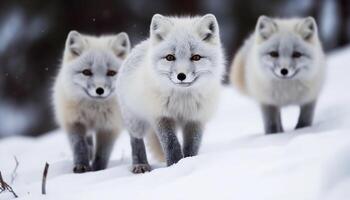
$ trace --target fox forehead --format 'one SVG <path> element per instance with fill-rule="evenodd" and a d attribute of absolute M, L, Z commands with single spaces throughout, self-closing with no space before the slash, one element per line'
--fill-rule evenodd
<path fill-rule="evenodd" d="M 82 36 L 87 42 L 87 48 L 90 49 L 109 51 L 109 50 L 112 51 L 112 48 L 110 46 L 110 38 L 111 40 L 112 36 L 102 36 L 98 37 L 92 36 L 84 35 Z"/>
<path fill-rule="evenodd" d="M 192 52 L 193 52 L 197 49 L 198 45 L 193 41 L 187 39 L 185 40 L 170 40 L 169 38 L 168 44 L 165 43 L 168 41 L 164 41 L 164 45 L 162 50 L 167 51 L 169 51 L 169 53 L 175 54 L 179 56 L 183 56 L 187 55 Z"/>
<path fill-rule="evenodd" d="M 286 52 L 284 53 L 289 53 L 295 50 L 304 52 L 305 53 L 311 51 L 310 48 L 311 48 L 311 44 L 304 41 L 297 35 L 293 33 L 289 32 L 290 33 L 285 32 L 287 33 L 282 33 L 273 35 L 269 40 L 261 44 L 261 48 L 262 52 L 267 51 L 278 51 L 281 53 Z"/>
<path fill-rule="evenodd" d="M 279 18 L 274 18 L 274 22 L 275 20 L 277 27 L 278 25 L 278 31 L 281 32 L 293 32 L 297 34 L 297 32 L 296 27 L 298 23 L 302 22 L 303 19 L 299 18 L 294 18 L 290 19 L 286 18 L 285 19 Z"/>
<path fill-rule="evenodd" d="M 184 30 L 193 30 L 193 29 L 200 19 L 201 18 L 200 16 L 184 17 L 178 17 L 175 16 L 171 17 L 167 17 L 168 20 L 172 22 L 173 28 L 173 29 Z"/>
<path fill-rule="evenodd" d="M 92 49 L 86 52 L 82 55 L 81 56 L 79 60 L 81 65 L 89 65 L 90 67 L 105 68 L 115 68 L 115 69 L 119 68 L 121 64 L 121 60 L 120 60 L 114 56 L 112 52 L 100 50 L 96 50 Z"/>
<path fill-rule="evenodd" d="M 209 50 L 213 48 L 217 48 L 214 46 L 209 46 L 198 37 L 197 39 L 194 35 L 185 35 L 187 36 L 176 35 L 168 37 L 166 39 L 156 46 L 158 52 L 161 52 L 165 54 L 173 54 L 180 57 L 189 56 L 199 53 L 201 54 L 205 54 L 206 56 L 210 56 Z"/>
<path fill-rule="evenodd" d="M 198 23 L 199 18 L 195 17 L 196 18 L 169 18 L 170 21 L 172 21 L 172 25 L 170 29 L 169 27 L 169 32 L 165 38 L 164 37 L 164 42 L 167 41 L 172 41 L 176 44 L 180 44 L 181 45 L 190 43 L 188 42 L 201 41 L 200 36 L 198 30 L 197 21 Z"/>

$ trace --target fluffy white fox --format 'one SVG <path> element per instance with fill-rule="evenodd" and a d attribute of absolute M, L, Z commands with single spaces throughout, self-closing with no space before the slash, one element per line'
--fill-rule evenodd
<path fill-rule="evenodd" d="M 308 126 L 312 124 L 316 101 L 322 88 L 325 77 L 325 56 L 319 38 L 315 20 L 311 17 L 300 19 L 273 19 L 262 15 L 258 20 L 255 31 L 245 43 L 235 56 L 232 66 L 231 75 L 231 81 L 240 91 L 256 100 L 261 104 L 265 129 L 265 133 L 272 133 L 283 132 L 280 113 L 280 107 L 291 105 L 296 105 L 300 106 L 300 116 L 296 128 L 300 128 Z"/>
<path fill-rule="evenodd" d="M 116 89 L 116 84 L 117 74 L 122 62 L 130 50 L 130 44 L 128 36 L 125 32 L 116 35 L 97 37 L 83 35 L 75 31 L 71 31 L 68 36 L 65 47 L 62 65 L 56 79 L 53 91 L 53 101 L 56 118 L 59 124 L 68 134 L 70 143 L 72 147 L 74 160 L 74 172 L 79 173 L 85 172 L 91 170 L 100 170 L 106 168 L 114 142 L 122 128 L 122 122 L 121 115 L 117 100 Z M 95 145 L 92 141 L 95 135 Z"/>
<path fill-rule="evenodd" d="M 159 140 L 153 142 L 153 149 L 157 149 L 157 145 L 161 144 L 162 149 L 158 148 L 165 156 L 168 166 L 174 164 L 184 157 L 197 155 L 205 124 L 212 116 L 218 103 L 224 64 L 223 52 L 220 40 L 218 23 L 214 15 L 210 14 L 200 17 L 166 17 L 155 13 L 150 26 L 150 38 L 137 45 L 123 63 L 117 85 L 119 99 L 125 124 L 131 136 L 133 167 L 133 173 L 140 173 L 150 170 L 146 155 L 143 138 L 147 133 L 156 135 Z M 177 127 L 183 131 L 183 147 L 182 149 L 176 135 Z"/>

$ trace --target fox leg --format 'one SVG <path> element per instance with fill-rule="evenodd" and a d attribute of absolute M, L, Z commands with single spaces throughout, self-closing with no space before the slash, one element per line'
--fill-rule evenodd
<path fill-rule="evenodd" d="M 265 131 L 266 134 L 270 134 L 283 132 L 283 128 L 281 120 L 280 108 L 276 106 L 268 105 L 262 105 L 262 112 L 264 125 Z"/>
<path fill-rule="evenodd" d="M 107 167 L 111 153 L 112 152 L 116 137 L 117 137 L 117 133 L 113 131 L 109 130 L 98 130 L 96 134 L 96 140 L 95 155 L 92 164 L 92 170 L 96 171 L 105 169 Z"/>
<path fill-rule="evenodd" d="M 124 123 L 128 131 L 130 136 L 130 140 L 132 157 L 132 167 L 131 171 L 136 174 L 151 171 L 151 168 L 148 162 L 145 146 L 143 138 L 145 135 L 148 129 L 150 128 L 148 123 L 144 121 L 139 119 L 128 112 L 125 112 L 124 119 Z"/>
<path fill-rule="evenodd" d="M 180 144 L 176 135 L 176 125 L 175 120 L 167 117 L 163 117 L 159 119 L 158 119 L 156 123 L 156 133 L 161 144 L 164 153 L 166 158 L 167 166 L 173 165 L 183 158 L 183 155 Z"/>
<path fill-rule="evenodd" d="M 94 139 L 93 135 L 88 135 L 87 138 L 87 142 L 89 146 L 89 160 L 93 160 L 94 156 Z"/>
<path fill-rule="evenodd" d="M 134 136 L 130 135 L 130 139 L 132 152 L 132 159 L 133 165 L 132 172 L 136 174 L 141 173 L 143 173 L 151 171 L 151 168 L 148 162 L 145 146 L 144 141 L 141 137 L 141 139 L 133 137 Z"/>
<path fill-rule="evenodd" d="M 198 153 L 200 146 L 202 138 L 203 128 L 202 129 L 202 124 L 198 122 L 186 122 L 183 128 L 183 149 L 184 157 L 196 156 Z"/>
<path fill-rule="evenodd" d="M 83 173 L 89 171 L 90 171 L 89 159 L 90 155 L 89 156 L 90 151 L 89 146 L 87 139 L 86 132 L 86 128 L 83 124 L 79 123 L 75 123 L 69 126 L 68 127 L 68 133 L 69 141 L 71 145 L 73 152 L 74 167 L 73 170 L 74 173 Z"/>
<path fill-rule="evenodd" d="M 296 129 L 307 127 L 312 125 L 314 115 L 316 104 L 316 102 L 311 102 L 300 106 L 300 114 L 297 125 L 296 124 Z"/>

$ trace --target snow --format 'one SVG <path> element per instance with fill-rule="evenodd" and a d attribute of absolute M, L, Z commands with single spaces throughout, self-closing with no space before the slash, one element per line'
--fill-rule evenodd
<path fill-rule="evenodd" d="M 15 166 L 14 155 L 19 161 L 17 175 L 12 186 L 22 200 L 39 200 L 43 199 L 58 200 L 71 200 L 82 199 L 86 200 L 101 199 L 141 199 L 146 200 L 165 199 L 169 200 L 178 199 L 223 199 L 313 200 L 342 200 L 350 198 L 350 93 L 348 89 L 350 85 L 349 72 L 350 48 L 333 53 L 329 56 L 328 67 L 328 78 L 317 108 L 315 123 L 312 127 L 294 131 L 298 110 L 292 107 L 284 110 L 283 115 L 283 121 L 287 129 L 287 133 L 267 136 L 263 134 L 261 119 L 258 107 L 253 101 L 239 94 L 233 88 L 226 88 L 223 93 L 218 113 L 208 125 L 201 150 L 199 156 L 183 159 L 177 164 L 168 168 L 164 167 L 164 163 L 157 162 L 151 157 L 150 162 L 155 169 L 150 173 L 135 175 L 130 172 L 130 150 L 128 136 L 125 132 L 117 142 L 108 169 L 102 171 L 83 174 L 73 174 L 71 153 L 65 136 L 60 129 L 37 139 L 21 137 L 13 137 L 0 141 L 0 169 L 6 181 L 10 183 L 12 172 Z M 50 164 L 47 186 L 47 195 L 41 195 L 41 176 L 46 161 Z M 10 193 L 1 193 L 0 199 L 13 199 Z"/>

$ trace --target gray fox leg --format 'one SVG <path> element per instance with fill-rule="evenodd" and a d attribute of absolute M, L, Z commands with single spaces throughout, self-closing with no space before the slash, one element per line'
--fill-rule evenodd
<path fill-rule="evenodd" d="M 89 158 L 90 154 L 89 156 L 90 151 L 89 146 L 87 139 L 86 132 L 86 128 L 83 124 L 79 123 L 73 123 L 75 124 L 70 125 L 68 129 L 68 135 L 69 139 L 73 152 L 74 167 L 73 170 L 74 173 L 83 173 L 87 171 L 90 171 Z"/>
<path fill-rule="evenodd" d="M 198 153 L 200 147 L 202 136 L 203 129 L 201 123 L 197 122 L 186 122 L 183 128 L 183 149 L 184 157 L 196 156 Z"/>
<path fill-rule="evenodd" d="M 312 102 L 304 105 L 300 106 L 300 114 L 297 125 L 296 124 L 296 129 L 307 127 L 312 125 L 314 115 L 316 104 L 316 102 Z"/>
<path fill-rule="evenodd" d="M 149 164 L 148 163 L 146 151 L 144 141 L 143 139 L 139 139 L 134 137 L 130 135 L 130 139 L 132 151 L 132 161 L 133 165 L 132 172 L 136 174 L 139 173 L 144 173 L 152 170 Z"/>
<path fill-rule="evenodd" d="M 95 155 L 92 164 L 92 170 L 96 171 L 105 169 L 107 167 L 111 153 L 112 152 L 116 137 L 116 133 L 112 131 L 108 130 L 98 130 L 96 134 L 96 140 Z"/>
<path fill-rule="evenodd" d="M 276 106 L 268 105 L 262 105 L 262 111 L 264 126 L 266 135 L 267 134 L 278 133 L 283 132 L 283 128 L 281 120 L 280 108 Z"/>
<path fill-rule="evenodd" d="M 162 117 L 157 121 L 156 126 L 156 132 L 160 142 L 166 158 L 167 166 L 173 165 L 183 158 L 183 155 L 180 144 L 176 135 L 176 125 L 175 120 L 172 119 L 167 117 Z"/>

